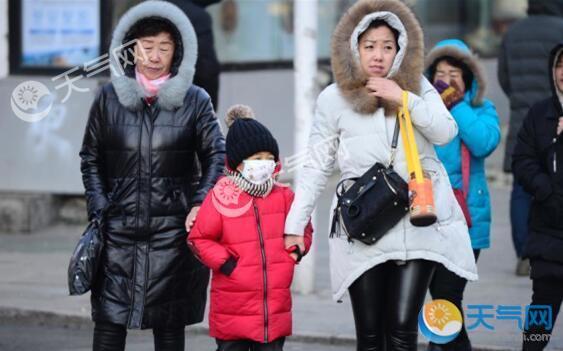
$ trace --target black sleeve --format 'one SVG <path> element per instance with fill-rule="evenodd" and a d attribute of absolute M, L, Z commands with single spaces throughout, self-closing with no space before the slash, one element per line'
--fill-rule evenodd
<path fill-rule="evenodd" d="M 196 206 L 202 203 L 208 191 L 212 188 L 223 171 L 225 163 L 225 140 L 221 131 L 219 123 L 215 115 L 211 101 L 208 95 L 201 92 L 206 98 L 198 98 L 198 114 L 196 123 L 197 155 L 201 165 L 201 177 L 198 188 L 195 192 L 190 202 L 190 206 Z"/>
<path fill-rule="evenodd" d="M 527 116 L 518 134 L 515 148 L 512 157 L 512 168 L 515 178 L 524 188 L 528 192 L 534 196 L 538 201 L 542 201 L 548 198 L 553 192 L 550 176 L 542 166 L 540 153 L 537 149 L 536 139 L 537 135 L 534 117 L 536 108 L 532 107 L 529 111 Z"/>
<path fill-rule="evenodd" d="M 91 220 L 100 214 L 101 210 L 106 207 L 108 202 L 106 189 L 104 179 L 104 164 L 102 148 L 103 101 L 103 89 L 100 89 L 91 107 L 88 120 L 84 134 L 82 146 L 79 155 L 81 159 L 81 169 L 87 204 L 88 219 Z"/>
<path fill-rule="evenodd" d="M 501 48 L 499 52 L 497 71 L 497 77 L 502 90 L 508 97 L 511 93 L 510 78 L 508 71 L 508 57 L 506 41 L 508 38 L 506 36 L 501 45 Z"/>

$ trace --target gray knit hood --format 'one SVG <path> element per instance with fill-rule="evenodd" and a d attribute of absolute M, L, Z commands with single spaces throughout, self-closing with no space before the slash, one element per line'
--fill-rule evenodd
<path fill-rule="evenodd" d="M 173 61 L 172 77 L 162 85 L 157 95 L 160 107 L 166 110 L 174 110 L 182 105 L 186 94 L 193 82 L 197 57 L 197 41 L 195 32 L 191 23 L 185 14 L 176 6 L 167 2 L 158 0 L 150 0 L 133 7 L 122 16 L 113 33 L 110 49 L 110 59 L 113 67 L 111 80 L 120 103 L 130 110 L 138 110 L 142 108 L 142 100 L 145 95 L 144 90 L 137 82 L 134 75 L 121 68 L 126 65 L 118 61 L 123 55 L 123 45 L 129 43 L 131 38 L 127 38 L 128 32 L 138 21 L 148 18 L 160 18 L 171 23 L 177 29 L 181 42 L 176 44 L 176 50 L 180 50 L 176 64 Z"/>

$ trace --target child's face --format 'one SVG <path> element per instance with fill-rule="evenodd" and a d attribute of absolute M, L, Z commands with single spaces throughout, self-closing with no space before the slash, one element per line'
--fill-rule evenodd
<path fill-rule="evenodd" d="M 254 154 L 246 159 L 244 160 L 268 160 L 275 161 L 275 158 L 273 154 L 269 152 L 265 151 L 261 152 L 259 152 Z M 240 163 L 237 167 L 238 172 L 242 172 L 244 168 L 244 163 Z"/>

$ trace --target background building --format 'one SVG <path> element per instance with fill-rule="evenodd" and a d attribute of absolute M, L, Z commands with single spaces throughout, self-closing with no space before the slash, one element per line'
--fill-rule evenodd
<path fill-rule="evenodd" d="M 0 228 L 18 230 L 28 230 L 57 216 L 58 200 L 83 193 L 78 154 L 90 104 L 97 88 L 109 79 L 109 66 L 102 65 L 113 28 L 122 14 L 141 0 L 0 0 L 0 137 L 0 218 L 4 218 Z M 293 60 L 294 51 L 293 18 L 294 2 L 308 0 L 224 0 L 207 8 L 213 19 L 215 45 L 222 68 L 217 116 L 223 118 L 226 108 L 235 103 L 244 103 L 253 106 L 259 119 L 274 131 L 280 143 L 282 157 L 294 154 L 294 83 Z M 526 0 L 409 0 L 424 28 L 427 49 L 441 39 L 452 37 L 464 38 L 484 59 L 490 82 L 488 96 L 495 102 L 504 125 L 508 117 L 508 104 L 496 81 L 496 54 L 502 34 L 512 21 L 525 15 Z M 341 14 L 355 0 L 318 0 L 318 20 L 317 49 L 319 62 L 318 91 L 331 82 L 329 59 L 331 34 Z M 50 105 L 48 115 L 39 122 L 27 123 L 16 116 L 14 109 L 26 107 L 14 105 L 13 90 L 25 81 L 42 82 L 51 93 L 38 101 L 38 110 Z M 498 150 L 489 160 L 492 175 L 499 170 L 503 152 Z"/>

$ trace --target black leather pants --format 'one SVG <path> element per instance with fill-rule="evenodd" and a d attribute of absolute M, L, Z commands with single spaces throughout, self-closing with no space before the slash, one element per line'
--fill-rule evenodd
<path fill-rule="evenodd" d="M 418 323 L 418 314 L 423 305 L 425 296 L 436 265 L 434 262 L 423 260 L 411 260 L 399 265 L 394 261 L 389 261 L 376 266 L 363 274 L 349 288 L 356 328 L 357 344 L 357 351 L 408 350 L 417 351 Z"/>
<path fill-rule="evenodd" d="M 96 322 L 94 328 L 93 351 L 121 351 L 125 350 L 125 346 L 127 333 L 125 326 L 109 323 L 104 323 Z M 158 329 L 153 329 L 155 351 L 184 351 L 185 341 L 184 327 L 182 326 L 175 329 L 168 329 L 164 330 Z"/>

